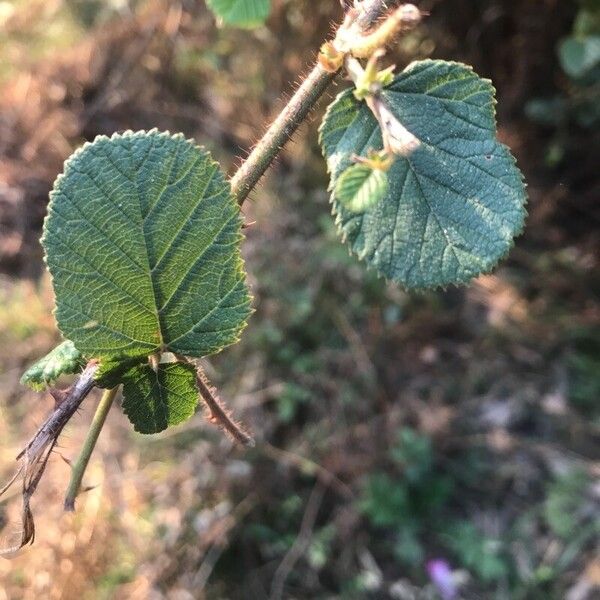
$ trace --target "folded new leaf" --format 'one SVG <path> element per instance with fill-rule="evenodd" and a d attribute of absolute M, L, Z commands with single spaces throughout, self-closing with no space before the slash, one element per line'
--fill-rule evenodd
<path fill-rule="evenodd" d="M 85 362 L 81 354 L 70 340 L 66 340 L 26 370 L 21 379 L 21 383 L 28 386 L 37 391 L 41 391 L 51 384 L 62 375 L 67 374 L 73 374 L 79 371 L 83 366 Z"/>

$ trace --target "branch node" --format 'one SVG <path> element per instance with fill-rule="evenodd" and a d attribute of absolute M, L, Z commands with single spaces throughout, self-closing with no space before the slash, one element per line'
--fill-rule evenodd
<path fill-rule="evenodd" d="M 231 179 L 231 187 L 233 195 L 241 206 L 285 144 L 309 114 L 338 72 L 333 70 L 337 60 L 334 55 L 334 64 L 328 65 L 327 55 L 324 66 L 320 59 L 298 88 L 283 110 L 277 117 Z M 338 46 L 340 36 L 346 36 L 345 31 L 352 31 L 348 38 L 357 42 L 356 37 L 372 41 L 388 40 L 389 34 L 384 34 L 387 21 L 391 18 L 396 23 L 393 29 L 394 35 L 407 24 L 409 15 L 411 4 L 399 8 L 376 29 L 374 33 L 365 35 L 387 8 L 385 0 L 365 0 L 347 12 L 344 22 L 339 29 L 332 43 L 337 51 L 349 52 L 350 48 Z M 325 55 L 331 50 L 327 46 Z M 357 43 L 365 45 L 365 41 Z"/>

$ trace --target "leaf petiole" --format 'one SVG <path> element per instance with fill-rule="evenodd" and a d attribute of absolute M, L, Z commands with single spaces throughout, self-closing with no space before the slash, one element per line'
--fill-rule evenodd
<path fill-rule="evenodd" d="M 80 454 L 72 468 L 72 472 L 64 503 L 64 507 L 65 511 L 74 511 L 76 498 L 80 491 L 83 478 L 85 472 L 101 431 L 105 423 L 106 419 L 117 393 L 119 386 L 104 391 L 95 413 L 87 435 L 81 450 Z"/>

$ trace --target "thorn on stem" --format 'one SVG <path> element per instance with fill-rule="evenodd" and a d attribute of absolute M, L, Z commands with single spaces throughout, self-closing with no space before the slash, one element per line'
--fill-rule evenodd
<path fill-rule="evenodd" d="M 64 462 L 72 468 L 72 460 L 64 456 L 62 453 L 58 452 L 57 453 Z"/>
<path fill-rule="evenodd" d="M 69 395 L 71 391 L 71 388 L 69 388 L 62 390 L 55 388 L 49 388 L 48 391 L 53 398 L 55 403 L 55 409 L 59 407 Z"/>

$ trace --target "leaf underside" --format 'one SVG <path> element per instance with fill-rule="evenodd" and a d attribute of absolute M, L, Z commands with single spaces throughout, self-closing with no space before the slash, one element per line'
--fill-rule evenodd
<path fill-rule="evenodd" d="M 332 202 L 338 228 L 353 252 L 384 276 L 411 288 L 427 288 L 463 283 L 493 268 L 512 246 L 514 237 L 523 229 L 526 195 L 522 177 L 508 148 L 496 140 L 494 89 L 489 81 L 479 78 L 469 67 L 456 63 L 428 60 L 412 64 L 382 91 L 382 99 L 397 120 L 420 141 L 419 146 L 406 157 L 397 156 L 388 173 L 389 187 L 384 198 L 360 213 L 347 209 L 335 193 L 336 183 L 352 163 L 352 155 L 366 156 L 370 149 L 380 150 L 383 144 L 379 126 L 366 104 L 355 100 L 351 89 L 341 93 L 329 107 L 320 130 L 320 140 L 331 177 Z"/>
<path fill-rule="evenodd" d="M 173 136 L 152 131 L 101 137 L 79 150 L 66 162 L 64 174 L 58 178 L 52 193 L 42 240 L 56 295 L 56 317 L 61 330 L 85 356 L 127 357 L 146 356 L 159 350 L 194 356 L 211 354 L 236 341 L 250 312 L 250 302 L 240 255 L 241 225 L 239 210 L 222 173 L 208 153 L 180 135 Z"/>
<path fill-rule="evenodd" d="M 240 27 L 251 28 L 261 25 L 267 18 L 270 12 L 271 4 L 271 0 L 207 0 L 208 5 L 218 17 L 228 24 Z"/>
<path fill-rule="evenodd" d="M 75 347 L 71 341 L 67 340 L 55 348 L 44 357 L 27 369 L 21 378 L 21 383 L 28 386 L 37 391 L 42 391 L 62 375 L 67 374 L 72 374 L 78 372 L 85 362 L 81 354 Z"/>
<path fill-rule="evenodd" d="M 42 240 L 56 295 L 56 317 L 60 330 L 86 358 L 100 358 L 99 384 L 112 387 L 125 379 L 124 371 L 146 362 L 149 354 L 168 352 L 195 357 L 212 354 L 237 341 L 251 311 L 240 248 L 242 238 L 240 213 L 227 181 L 209 153 L 182 136 L 154 131 L 99 137 L 73 154 L 65 164 L 64 174 L 57 179 L 51 197 Z M 194 387 L 193 402 L 198 400 Z"/>
<path fill-rule="evenodd" d="M 159 365 L 156 372 L 148 365 L 139 365 L 130 370 L 123 378 L 123 410 L 139 433 L 150 434 L 157 433 L 171 426 L 176 425 L 186 420 L 194 414 L 198 400 L 195 370 L 193 366 L 181 363 L 168 363 Z"/>

